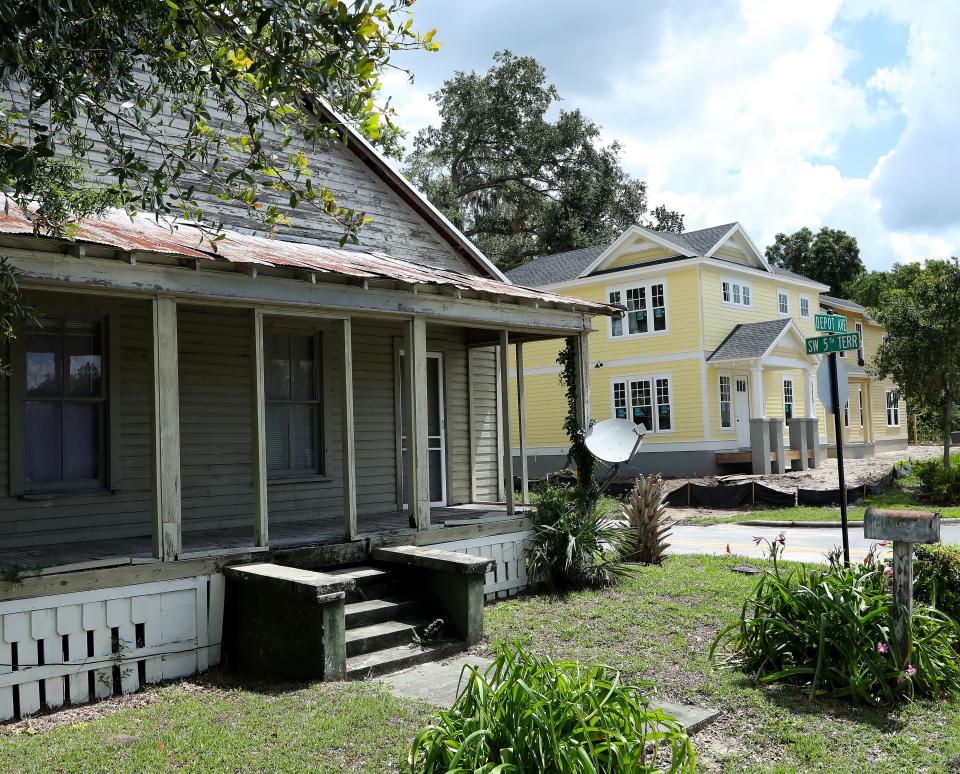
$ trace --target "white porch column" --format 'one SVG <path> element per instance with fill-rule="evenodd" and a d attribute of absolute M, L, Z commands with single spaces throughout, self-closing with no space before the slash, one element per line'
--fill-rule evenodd
<path fill-rule="evenodd" d="M 524 372 L 522 342 L 516 342 L 516 359 L 518 416 L 521 491 L 521 501 L 524 505 L 529 503 L 529 483 L 527 449 L 525 413 Z"/>
<path fill-rule="evenodd" d="M 347 540 L 354 540 L 357 534 L 356 480 L 355 457 L 354 410 L 352 343 L 352 330 L 350 317 L 340 320 L 342 356 L 342 374 L 340 410 L 341 430 L 341 451 L 342 483 L 345 536 Z"/>
<path fill-rule="evenodd" d="M 591 413 L 590 378 L 589 360 L 588 331 L 584 331 L 577 335 L 577 356 L 578 366 L 577 370 L 578 386 L 578 421 L 584 432 L 588 429 Z"/>
<path fill-rule="evenodd" d="M 766 416 L 765 405 L 765 400 L 763 380 L 763 372 L 761 367 L 751 368 L 751 418 L 763 418 Z"/>
<path fill-rule="evenodd" d="M 501 449 L 504 493 L 507 514 L 512 515 L 515 509 L 514 504 L 513 470 L 511 437 L 512 429 L 510 414 L 509 377 L 509 339 L 507 330 L 502 330 L 500 334 L 499 354 L 500 362 L 499 374 L 500 379 L 501 439 Z"/>
<path fill-rule="evenodd" d="M 254 512 L 254 530 L 256 547 L 269 547 L 268 512 L 268 492 L 265 432 L 265 409 L 263 315 L 260 310 L 255 309 L 251 311 L 253 332 L 252 349 L 252 382 L 254 386 L 253 394 L 252 417 Z"/>
<path fill-rule="evenodd" d="M 182 553 L 179 394 L 177 320 L 176 303 L 173 299 L 157 297 L 152 302 L 153 406 L 152 480 L 151 503 L 153 526 L 153 555 L 163 560 L 175 560 Z"/>
<path fill-rule="evenodd" d="M 404 407 L 408 431 L 407 444 L 407 499 L 411 518 L 418 530 L 427 530 L 430 524 L 428 425 L 426 322 L 423 317 L 414 317 L 406 324 L 404 345 L 406 362 L 406 394 L 409 398 Z"/>

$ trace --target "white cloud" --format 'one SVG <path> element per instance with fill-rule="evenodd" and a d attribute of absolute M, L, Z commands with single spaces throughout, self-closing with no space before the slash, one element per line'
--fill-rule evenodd
<path fill-rule="evenodd" d="M 649 184 L 652 203 L 664 202 L 685 212 L 690 229 L 739 219 L 760 245 L 769 244 L 776 232 L 825 225 L 846 229 L 858 237 L 866 265 L 877 269 L 898 260 L 960 253 L 960 144 L 954 139 L 960 118 L 960 3 L 950 0 L 814 0 L 804 3 L 772 3 L 767 0 L 729 0 L 697 8 L 688 3 L 666 2 L 650 17 L 626 10 L 617 20 L 615 39 L 606 40 L 601 31 L 559 26 L 525 52 L 538 56 L 570 107 L 578 107 L 603 126 L 605 138 L 622 142 L 625 167 Z M 877 71 L 868 82 L 853 83 L 845 76 L 849 65 L 862 53 L 845 47 L 836 24 L 873 13 L 909 26 L 908 53 L 902 64 Z M 479 9 L 472 20 L 458 15 L 455 23 L 469 28 L 441 27 L 440 35 L 457 51 L 455 68 L 487 69 L 491 52 L 509 46 L 510 14 L 528 17 L 538 4 L 499 7 L 495 26 Z M 842 175 L 844 142 L 889 121 L 892 111 L 901 111 L 907 125 L 895 147 L 863 178 Z M 427 86 L 394 80 L 385 89 L 396 96 L 402 125 L 415 130 L 439 118 L 426 96 Z M 436 72 L 444 60 L 433 60 L 426 66 L 431 90 L 452 71 Z M 632 56 L 623 41 L 636 41 Z M 578 42 L 569 46 L 563 34 Z"/>

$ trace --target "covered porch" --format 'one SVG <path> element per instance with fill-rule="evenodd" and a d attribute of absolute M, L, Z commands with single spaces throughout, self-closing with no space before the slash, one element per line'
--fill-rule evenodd
<path fill-rule="evenodd" d="M 816 372 L 820 359 L 805 352 L 805 337 L 794 320 L 782 319 L 738 325 L 707 359 L 708 375 L 718 386 L 720 429 L 729 440 L 730 448 L 716 451 L 717 465 L 749 465 L 753 473 L 768 473 L 819 466 L 821 457 L 815 398 Z"/>
<path fill-rule="evenodd" d="M 261 240 L 232 234 L 218 246 L 218 257 L 172 255 L 169 242 L 145 251 L 141 223 L 135 245 L 116 233 L 65 258 L 58 240 L 6 236 L 29 298 L 47 324 L 22 331 L 9 353 L 15 375 L 6 386 L 11 420 L 4 446 L 11 464 L 2 486 L 0 570 L 12 576 L 214 557 L 223 559 L 302 546 L 381 542 L 440 542 L 439 532 L 456 539 L 472 526 L 502 523 L 504 531 L 517 530 L 525 495 L 516 497 L 508 428 L 524 400 L 511 407 L 507 385 L 510 352 L 525 341 L 572 336 L 585 345 L 591 313 L 603 307 L 447 271 L 432 271 L 393 259 L 352 254 L 297 245 L 294 267 L 286 243 Z M 66 443 L 62 424 L 56 441 L 40 438 L 30 407 L 47 400 L 48 383 L 35 364 L 52 363 L 53 381 L 72 375 L 81 343 L 84 363 L 96 372 L 84 404 L 95 405 L 95 421 Z M 57 394 L 58 411 L 73 411 L 69 384 Z M 71 465 L 87 479 L 71 481 L 64 471 Z M 94 450 L 78 468 L 76 449 Z M 83 323 L 83 341 L 75 340 L 76 323 Z M 45 466 L 40 462 L 59 455 L 61 463 Z"/>

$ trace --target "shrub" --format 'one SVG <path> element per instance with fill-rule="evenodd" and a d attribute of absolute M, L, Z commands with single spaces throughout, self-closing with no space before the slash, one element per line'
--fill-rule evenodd
<path fill-rule="evenodd" d="M 525 544 L 527 570 L 534 582 L 560 592 L 571 590 L 606 586 L 628 573 L 631 568 L 623 562 L 624 553 L 630 550 L 632 534 L 631 530 L 598 511 L 595 505 L 584 505 L 572 487 L 547 484 L 538 489 L 535 507 L 530 514 L 532 534 Z"/>
<path fill-rule="evenodd" d="M 422 730 L 413 742 L 408 763 L 416 774 L 438 774 L 445 772 L 481 774 L 535 772 L 562 774 L 591 774 L 595 772 L 694 772 L 695 753 L 683 725 L 660 710 L 651 708 L 639 687 L 623 685 L 617 672 L 605 666 L 533 657 L 517 647 L 500 646 L 493 663 L 483 674 L 477 667 L 465 666 L 466 686 L 455 705 Z"/>
<path fill-rule="evenodd" d="M 955 463 L 948 469 L 944 467 L 942 459 L 931 459 L 913 462 L 913 471 L 918 480 L 921 493 L 927 499 L 934 503 L 947 505 L 960 502 L 960 464 Z"/>
<path fill-rule="evenodd" d="M 914 599 L 926 603 L 950 616 L 956 621 L 960 622 L 960 545 L 952 544 L 938 544 L 934 545 L 916 545 L 915 550 L 915 568 Z"/>
<path fill-rule="evenodd" d="M 628 557 L 645 564 L 661 564 L 665 553 L 669 545 L 666 541 L 671 531 L 672 523 L 665 519 L 666 509 L 663 479 L 658 473 L 647 477 L 639 476 L 623 507 L 623 514 L 626 520 L 634 530 L 634 545 Z"/>
<path fill-rule="evenodd" d="M 960 626 L 948 616 L 922 603 L 915 604 L 913 620 L 913 650 L 909 667 L 903 670 L 892 628 L 893 601 L 886 569 L 870 555 L 866 564 L 845 568 L 834 560 L 828 568 L 809 568 L 802 565 L 783 573 L 778 566 L 762 574 L 752 595 L 746 600 L 738 620 L 719 633 L 710 651 L 713 658 L 720 647 L 727 652 L 726 662 L 756 675 L 761 683 L 784 682 L 809 685 L 811 698 L 819 692 L 861 703 L 878 705 L 919 696 L 937 697 L 960 691 L 960 666 L 955 651 L 960 641 Z"/>

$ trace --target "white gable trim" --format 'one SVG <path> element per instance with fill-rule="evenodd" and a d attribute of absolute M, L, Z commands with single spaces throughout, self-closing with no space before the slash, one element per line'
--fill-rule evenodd
<path fill-rule="evenodd" d="M 806 338 L 795 319 L 791 318 L 788 323 L 759 359 L 761 363 L 768 362 L 774 349 L 778 347 L 787 336 L 792 336 L 797 342 L 804 359 L 810 364 L 814 364 L 819 363 L 819 357 L 815 355 L 806 355 Z"/>
<path fill-rule="evenodd" d="M 689 249 L 661 236 L 659 232 L 655 232 L 639 226 L 633 225 L 628 228 L 578 275 L 578 279 L 585 278 L 601 267 L 615 256 L 617 252 L 626 242 L 635 237 L 643 237 L 663 247 L 676 250 L 678 254 L 688 257 L 696 257 L 697 254 Z"/>
<path fill-rule="evenodd" d="M 739 222 L 732 226 L 730 230 L 705 253 L 704 258 L 710 258 L 735 235 L 739 234 L 744 240 L 756 259 L 765 270 L 769 273 L 774 273 L 772 269 L 762 253 Z"/>

